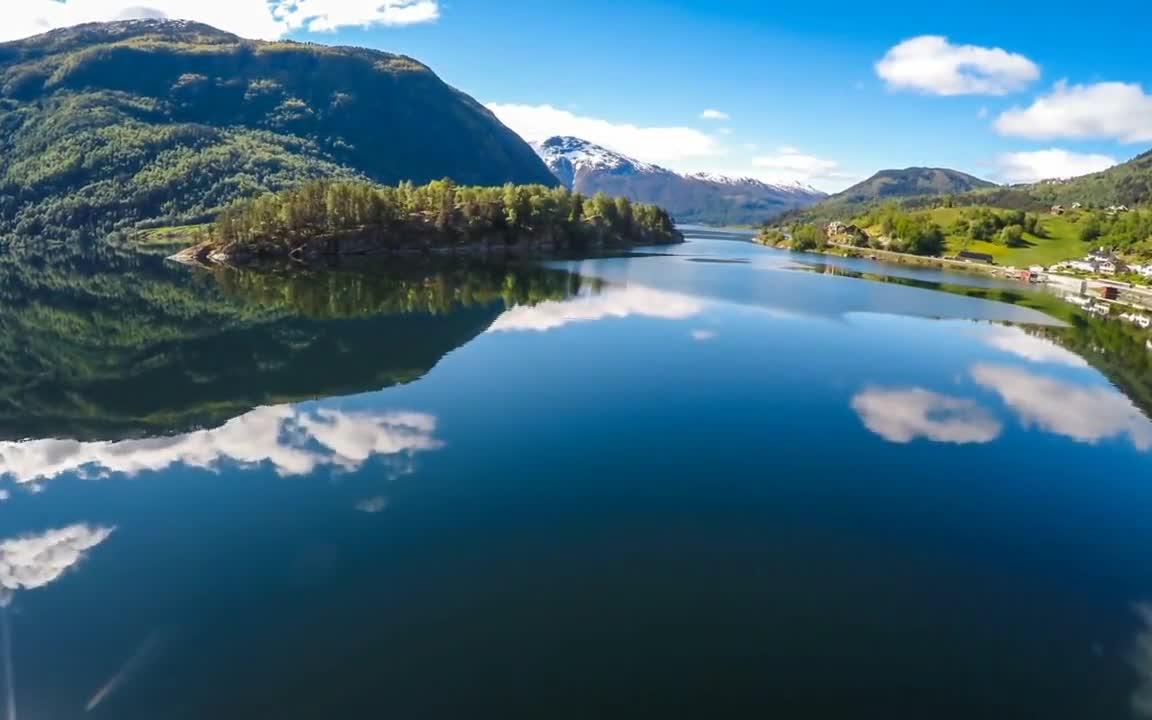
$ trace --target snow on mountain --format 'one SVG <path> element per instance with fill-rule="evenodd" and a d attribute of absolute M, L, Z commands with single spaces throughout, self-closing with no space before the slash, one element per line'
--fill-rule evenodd
<path fill-rule="evenodd" d="M 600 192 L 661 205 L 670 211 L 679 221 L 724 224 L 758 223 L 775 217 L 791 209 L 811 205 L 827 195 L 802 183 L 769 183 L 753 178 L 738 178 L 708 173 L 681 174 L 654 164 L 646 163 L 579 138 L 558 136 L 531 145 L 556 177 L 570 189 L 589 195 Z"/>
<path fill-rule="evenodd" d="M 753 177 L 737 177 L 705 172 L 699 172 L 686 175 L 686 177 L 723 185 L 743 185 L 758 186 L 772 189 L 787 193 L 794 193 L 814 195 L 823 198 L 826 194 L 812 186 L 798 181 L 788 182 L 767 182 Z"/>

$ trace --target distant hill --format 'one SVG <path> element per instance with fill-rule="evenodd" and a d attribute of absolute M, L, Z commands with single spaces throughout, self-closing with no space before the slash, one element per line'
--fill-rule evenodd
<path fill-rule="evenodd" d="M 319 177 L 365 178 L 390 184 L 409 179 L 419 184 L 449 176 L 460 184 L 489 185 L 508 182 L 556 184 L 554 177 L 526 144 L 477 101 L 441 81 L 430 69 L 412 58 L 359 48 L 245 40 L 202 24 L 181 21 L 135 20 L 83 25 L 0 45 L 0 239 L 43 237 L 86 238 L 142 223 L 163 224 L 205 219 L 233 200 Z"/>
<path fill-rule="evenodd" d="M 862 203 L 917 196 L 935 196 L 964 193 L 979 189 L 995 187 L 994 183 L 952 169 L 914 167 L 898 170 L 882 170 L 868 179 L 828 199 L 833 202 Z"/>
<path fill-rule="evenodd" d="M 1104 171 L 1067 180 L 1053 180 L 1040 183 L 1031 187 L 1031 192 L 1041 200 L 1069 204 L 1078 202 L 1087 206 L 1105 207 L 1113 205 L 1137 206 L 1152 203 L 1152 149 L 1126 162 Z"/>
<path fill-rule="evenodd" d="M 557 136 L 533 146 L 555 176 L 570 189 L 589 195 L 599 192 L 627 197 L 635 201 L 656 204 L 668 210 L 678 221 L 718 225 L 757 224 L 776 217 L 789 210 L 810 205 L 824 198 L 826 194 L 803 184 L 770 184 L 751 178 L 736 178 L 705 174 L 685 175 L 629 157 L 579 138 Z"/>
<path fill-rule="evenodd" d="M 806 210 L 789 215 L 788 220 L 818 221 L 832 219 L 845 219 L 860 213 L 870 206 L 892 201 L 904 204 L 913 204 L 946 195 L 960 195 L 998 188 L 996 184 L 959 171 L 941 168 L 910 167 L 912 168 L 883 170 L 864 181 L 830 197 Z"/>

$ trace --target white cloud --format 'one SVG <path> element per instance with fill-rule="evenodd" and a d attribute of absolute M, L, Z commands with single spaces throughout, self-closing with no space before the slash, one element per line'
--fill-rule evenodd
<path fill-rule="evenodd" d="M 1040 77 L 1040 68 L 1026 57 L 998 48 L 989 48 L 971 45 L 952 45 L 946 37 L 927 35 L 907 40 L 891 48 L 875 66 L 877 74 L 894 90 L 911 90 L 929 94 L 949 96 L 981 94 L 986 95 L 1003 95 L 1025 88 Z"/>
<path fill-rule="evenodd" d="M 557 135 L 575 136 L 644 161 L 656 163 L 676 163 L 684 160 L 722 155 L 724 151 L 715 137 L 694 128 L 669 126 L 665 127 L 645 127 L 582 116 L 548 105 L 531 105 L 490 103 L 486 106 L 506 125 L 529 142 L 538 142 Z"/>
<path fill-rule="evenodd" d="M 990 346 L 1002 351 L 1033 362 L 1060 365 L 1070 367 L 1087 368 L 1090 364 L 1080 356 L 1046 339 L 1032 335 L 1019 328 L 1003 326 L 998 326 L 988 330 L 983 337 Z"/>
<path fill-rule="evenodd" d="M 698 342 L 708 342 L 715 339 L 719 336 L 715 331 L 700 329 L 691 332 L 692 339 Z"/>
<path fill-rule="evenodd" d="M 960 444 L 987 443 L 997 440 L 1002 430 L 1002 424 L 986 410 L 974 401 L 933 392 L 920 388 L 869 388 L 852 398 L 852 406 L 869 430 L 890 442 L 905 444 L 921 438 L 943 443 Z"/>
<path fill-rule="evenodd" d="M 685 319 L 698 314 L 704 309 L 700 302 L 690 297 L 637 286 L 631 286 L 621 289 L 610 289 L 595 295 L 583 295 L 567 301 L 547 301 L 534 306 L 518 306 L 507 311 L 496 320 L 488 332 L 505 332 L 528 331 L 544 332 L 575 323 L 596 321 L 608 318 L 623 318 L 633 316 L 640 316 L 667 319 Z"/>
<path fill-rule="evenodd" d="M 317 32 L 330 31 L 342 27 L 379 25 L 400 26 L 435 21 L 439 16 L 439 0 L 232 0 L 226 3 L 195 0 L 29 0 L 5 3 L 0 31 L 0 41 L 23 38 L 53 29 L 82 23 L 146 17 L 194 20 L 249 38 L 276 39 L 294 31 L 305 30 Z"/>
<path fill-rule="evenodd" d="M 113 474 L 134 475 L 178 465 L 213 470 L 226 460 L 248 466 L 269 463 L 282 476 L 306 475 L 322 465 L 353 471 L 375 456 L 408 454 L 437 449 L 443 444 L 434 437 L 437 421 L 433 416 L 410 412 L 362 413 L 325 409 L 306 410 L 295 406 L 260 407 L 215 429 L 197 431 L 178 436 L 111 442 L 86 442 L 52 439 L 0 443 L 0 477 L 9 477 L 21 484 L 34 483 L 74 472 L 87 477 L 103 477 Z"/>
<path fill-rule="evenodd" d="M 1141 85 L 1133 83 L 1108 82 L 1086 85 L 1069 85 L 1062 81 L 1057 84 L 1049 95 L 1039 97 L 1027 108 L 1014 108 L 1000 115 L 996 122 L 996 128 L 1001 134 L 1039 140 L 1060 138 L 1079 139 L 1112 139 L 1130 143 L 1152 142 L 1152 95 L 1146 94 Z"/>
<path fill-rule="evenodd" d="M 42 588 L 60 578 L 63 574 L 83 560 L 86 553 L 105 541 L 115 529 L 108 527 L 98 527 L 81 524 L 0 542 L 0 589 L 9 593 L 17 590 Z"/>
<path fill-rule="evenodd" d="M 1023 423 L 1084 443 L 1094 444 L 1107 439 L 1127 437 L 1137 449 L 1144 451 L 1152 449 L 1152 424 L 1128 398 L 1110 387 L 1086 387 L 1016 368 L 981 364 L 972 368 L 972 377 L 979 384 L 998 393 L 1005 403 L 1015 411 Z"/>
<path fill-rule="evenodd" d="M 726 121 L 731 119 L 729 114 L 719 110 L 713 109 L 706 109 L 701 113 L 700 118 L 706 120 Z"/>
<path fill-rule="evenodd" d="M 817 183 L 821 181 L 843 181 L 847 179 L 847 174 L 843 173 L 838 162 L 807 154 L 794 147 L 788 146 L 780 146 L 774 155 L 759 156 L 752 158 L 752 165 L 765 171 L 762 175 L 764 179 L 779 182 Z"/>
<path fill-rule="evenodd" d="M 1080 176 L 1105 170 L 1117 164 L 1118 160 L 1108 155 L 1077 153 L 1055 148 L 1051 148 L 1046 150 L 1000 154 L 995 160 L 997 177 L 1005 183 L 1030 183 L 1048 179 L 1062 179 Z"/>

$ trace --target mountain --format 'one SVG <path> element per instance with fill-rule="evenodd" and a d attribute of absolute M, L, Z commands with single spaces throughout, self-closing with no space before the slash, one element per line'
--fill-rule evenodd
<path fill-rule="evenodd" d="M 899 170 L 882 170 L 868 179 L 829 198 L 829 202 L 859 203 L 920 196 L 934 196 L 965 193 L 984 188 L 996 187 L 994 183 L 952 169 L 913 167 Z"/>
<path fill-rule="evenodd" d="M 859 214 L 870 206 L 885 202 L 893 201 L 906 205 L 930 201 L 934 196 L 976 194 L 1005 189 L 991 182 L 952 169 L 912 167 L 904 169 L 882 170 L 866 180 L 805 209 L 791 213 L 784 219 L 785 223 L 792 222 L 824 222 L 834 219 L 847 219 Z"/>
<path fill-rule="evenodd" d="M 809 186 L 798 184 L 771 184 L 750 178 L 734 178 L 705 174 L 685 175 L 623 155 L 579 138 L 557 136 L 532 145 L 553 174 L 570 189 L 589 195 L 602 192 L 660 206 L 666 209 L 680 222 L 695 222 L 709 224 L 756 224 L 772 218 L 792 209 L 809 205 L 823 198 L 825 194 Z"/>
<path fill-rule="evenodd" d="M 1039 183 L 1031 188 L 1032 194 L 1045 202 L 1058 202 L 1068 204 L 1078 202 L 1087 206 L 1104 207 L 1114 205 L 1136 206 L 1152 203 L 1152 149 L 1124 163 L 1100 172 L 1067 180 L 1056 180 Z"/>
<path fill-rule="evenodd" d="M 408 57 L 360 48 L 246 40 L 205 25 L 182 21 L 136 20 L 82 25 L 0 45 L 0 239 L 43 237 L 82 239 L 141 224 L 171 224 L 205 219 L 232 201 L 318 177 L 361 178 L 391 184 L 407 179 L 419 183 L 450 176 L 460 184 L 557 183 L 532 149 L 477 101 L 441 81 L 428 67 Z"/>

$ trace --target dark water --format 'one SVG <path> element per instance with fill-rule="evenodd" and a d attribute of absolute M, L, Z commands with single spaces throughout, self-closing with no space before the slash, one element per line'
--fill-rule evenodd
<path fill-rule="evenodd" d="M 867 263 L 834 264 L 710 237 L 652 256 L 526 266 L 345 267 L 311 274 L 196 273 L 125 253 L 37 262 L 3 257 L 0 272 L 0 584 L 5 718 L 707 718 L 1152 718 L 1152 374 L 1146 334 L 1013 285 Z"/>

